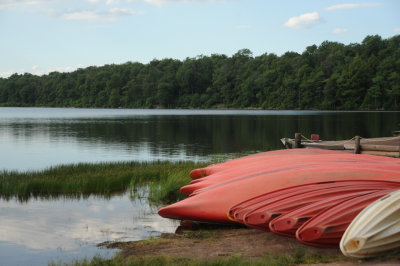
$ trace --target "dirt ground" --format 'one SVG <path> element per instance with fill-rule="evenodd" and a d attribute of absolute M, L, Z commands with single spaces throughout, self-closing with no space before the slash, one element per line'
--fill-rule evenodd
<path fill-rule="evenodd" d="M 320 248 L 303 245 L 294 239 L 254 229 L 223 227 L 219 226 L 214 228 L 197 228 L 197 230 L 190 230 L 179 228 L 175 234 L 164 234 L 158 238 L 149 240 L 126 242 L 105 243 L 100 244 L 109 248 L 117 248 L 121 249 L 121 255 L 125 257 L 129 256 L 160 255 L 200 259 L 224 258 L 228 258 L 234 255 L 239 255 L 249 258 L 261 258 L 268 254 L 272 255 L 277 254 L 293 255 L 297 252 L 302 252 L 306 256 L 314 254 L 318 254 L 324 257 L 331 257 L 335 262 L 322 265 L 399 265 L 399 261 L 394 260 L 386 261 L 362 261 L 355 259 L 349 259 L 343 256 L 339 249 L 327 248 Z"/>

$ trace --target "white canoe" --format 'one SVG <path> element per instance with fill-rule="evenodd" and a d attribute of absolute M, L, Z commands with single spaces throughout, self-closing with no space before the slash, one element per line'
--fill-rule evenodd
<path fill-rule="evenodd" d="M 340 249 L 345 256 L 351 257 L 362 258 L 375 256 L 400 247 L 400 189 L 385 196 L 374 202 L 361 211 L 351 223 L 345 232 L 340 243 Z"/>

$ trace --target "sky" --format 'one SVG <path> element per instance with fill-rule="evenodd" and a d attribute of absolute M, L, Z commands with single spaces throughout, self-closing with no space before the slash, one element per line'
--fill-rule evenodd
<path fill-rule="evenodd" d="M 250 49 L 255 57 L 268 52 L 280 55 L 288 51 L 303 52 L 306 47 L 314 44 L 318 45 L 327 40 L 346 44 L 359 43 L 368 35 L 379 35 L 385 39 L 400 34 L 400 0 L 381 0 L 377 1 L 359 0 L 339 1 L 319 0 L 194 0 L 0 0 L 0 77 L 8 77 L 15 73 L 29 73 L 41 75 L 54 71 L 66 72 L 90 66 L 101 66 L 107 64 L 121 64 L 129 61 L 147 63 L 154 59 L 172 58 L 182 60 L 202 55 L 221 54 L 231 56 L 241 49 Z"/>

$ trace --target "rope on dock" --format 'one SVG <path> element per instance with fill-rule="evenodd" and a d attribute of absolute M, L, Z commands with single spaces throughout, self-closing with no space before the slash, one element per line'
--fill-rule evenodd
<path fill-rule="evenodd" d="M 302 134 L 301 133 L 301 137 L 306 140 L 312 142 L 316 142 L 313 140 L 311 140 L 306 137 Z"/>

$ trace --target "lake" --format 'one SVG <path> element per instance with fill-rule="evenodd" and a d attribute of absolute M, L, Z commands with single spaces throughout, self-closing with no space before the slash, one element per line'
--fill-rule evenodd
<path fill-rule="evenodd" d="M 296 131 L 308 136 L 312 133 L 319 133 L 322 139 L 330 140 L 349 139 L 356 135 L 367 137 L 391 136 L 393 131 L 399 129 L 400 119 L 400 112 L 341 112 L 319 111 L 274 111 L 252 110 L 146 110 L 112 109 L 25 108 L 0 108 L 0 170 L 15 171 L 41 170 L 55 165 L 85 162 L 124 161 L 184 160 L 203 161 L 220 155 L 271 150 L 284 148 L 279 139 L 283 137 L 293 137 Z M 166 232 L 174 232 L 178 222 L 160 218 L 156 213 L 159 206 L 150 206 L 145 198 L 131 198 L 128 192 L 121 195 L 106 199 L 99 197 L 90 197 L 86 199 L 60 199 L 50 200 L 32 199 L 25 203 L 21 203 L 15 200 L 8 201 L 0 200 L 0 264 L 11 265 L 42 265 L 52 260 L 67 262 L 75 258 L 91 257 L 96 254 L 107 257 L 112 256 L 115 251 L 97 248 L 96 244 L 106 241 L 121 241 L 145 239 Z"/>
<path fill-rule="evenodd" d="M 391 136 L 393 131 L 399 129 L 400 112 L 345 112 L 311 111 L 215 110 L 166 110 L 108 109 L 26 108 L 0 108 L 0 146 L 2 151 L 0 156 L 0 170 L 37 170 L 56 165 L 83 162 L 117 161 L 190 160 L 199 161 L 208 159 L 216 154 L 237 153 L 281 149 L 280 137 L 293 137 L 295 132 L 300 132 L 307 136 L 316 132 L 325 140 L 349 139 L 356 135 L 367 137 Z"/>

